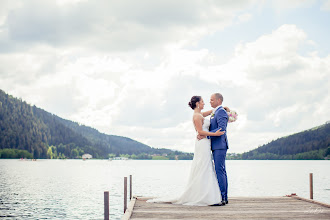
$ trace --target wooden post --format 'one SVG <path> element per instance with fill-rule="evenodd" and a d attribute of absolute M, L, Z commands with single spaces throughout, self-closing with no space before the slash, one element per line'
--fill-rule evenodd
<path fill-rule="evenodd" d="M 310 199 L 313 199 L 313 173 L 310 173 Z"/>
<path fill-rule="evenodd" d="M 104 191 L 104 218 L 105 220 L 109 220 L 109 191 Z"/>
<path fill-rule="evenodd" d="M 132 175 L 130 175 L 130 201 L 132 198 Z"/>
<path fill-rule="evenodd" d="M 124 177 L 124 214 L 126 212 L 127 206 L 127 177 Z"/>

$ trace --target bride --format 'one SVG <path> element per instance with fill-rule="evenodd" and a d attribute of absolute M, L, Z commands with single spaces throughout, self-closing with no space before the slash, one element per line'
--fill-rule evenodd
<path fill-rule="evenodd" d="M 186 186 L 184 191 L 180 197 L 172 199 L 157 198 L 146 201 L 148 202 L 156 202 L 160 203 L 164 202 L 169 203 L 186 205 L 197 206 L 215 205 L 221 203 L 221 195 L 211 155 L 211 146 L 210 139 L 206 138 L 199 140 L 196 137 L 195 144 L 195 150 L 187 185 Z M 204 112 L 200 112 L 204 107 L 204 102 L 201 96 L 193 96 L 188 104 L 194 111 L 193 118 L 193 122 L 195 129 L 200 136 L 220 136 L 224 134 L 221 129 L 213 133 L 209 131 L 210 122 L 209 119 L 204 118 L 212 113 L 212 110 Z"/>

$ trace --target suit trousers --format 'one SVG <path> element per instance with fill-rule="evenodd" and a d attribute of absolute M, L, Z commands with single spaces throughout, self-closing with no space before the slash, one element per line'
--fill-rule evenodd
<path fill-rule="evenodd" d="M 221 192 L 222 200 L 228 200 L 227 194 L 228 188 L 227 174 L 226 171 L 225 161 L 227 149 L 222 149 L 218 150 L 212 150 L 215 167 L 215 169 L 218 181 L 219 187 Z"/>

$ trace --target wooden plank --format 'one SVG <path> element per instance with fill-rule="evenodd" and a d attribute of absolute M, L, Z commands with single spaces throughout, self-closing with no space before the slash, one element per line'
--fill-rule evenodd
<path fill-rule="evenodd" d="M 109 191 L 104 191 L 104 220 L 109 220 Z"/>
<path fill-rule="evenodd" d="M 124 177 L 124 214 L 126 212 L 127 206 L 127 177 Z"/>
<path fill-rule="evenodd" d="M 129 201 L 128 207 L 125 213 L 121 219 L 122 220 L 126 220 L 130 219 L 133 212 L 134 206 L 135 206 L 136 198 L 134 197 L 133 196 L 130 202 Z"/>
<path fill-rule="evenodd" d="M 313 173 L 310 173 L 310 199 L 313 199 Z"/>
<path fill-rule="evenodd" d="M 132 175 L 130 175 L 130 201 L 132 198 Z"/>
<path fill-rule="evenodd" d="M 229 203 L 225 206 L 189 206 L 160 203 L 146 203 L 147 198 L 138 197 L 136 199 L 134 209 L 132 209 L 131 219 L 275 219 L 330 219 L 330 208 L 322 206 L 317 204 L 295 199 L 288 197 L 256 197 L 252 198 L 248 197 L 236 197 L 230 198 Z"/>

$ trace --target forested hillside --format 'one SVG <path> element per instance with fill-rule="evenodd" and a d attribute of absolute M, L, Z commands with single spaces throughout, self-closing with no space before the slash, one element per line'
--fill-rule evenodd
<path fill-rule="evenodd" d="M 241 155 L 237 155 L 235 159 L 296 159 L 324 159 L 330 156 L 330 123 L 328 122 L 323 125 L 301 132 L 285 137 L 272 141 L 269 143 L 261 146 L 256 149 L 252 150 Z"/>
<path fill-rule="evenodd" d="M 82 154 L 87 153 L 91 154 L 95 158 L 108 158 L 109 154 L 115 155 L 126 154 L 134 154 L 173 153 L 173 151 L 166 149 L 155 149 L 129 138 L 103 134 L 94 129 L 59 117 L 34 106 L 32 106 L 21 100 L 13 97 L 0 90 L 0 155 L 2 152 L 2 158 L 14 157 L 8 154 L 16 154 L 21 157 L 34 158 L 80 158 Z M 9 149 L 16 149 L 14 151 Z"/>
<path fill-rule="evenodd" d="M 192 159 L 193 154 L 191 154 L 165 149 L 156 149 L 126 137 L 107 135 L 99 132 L 95 129 L 64 119 L 31 105 L 0 90 L 0 158 L 15 158 L 19 157 L 28 158 L 79 158 L 85 153 L 91 154 L 95 158 L 108 158 L 109 156 L 118 156 L 123 154 L 127 157 L 135 159 L 145 159 L 158 158 L 153 154 L 162 155 L 166 159 Z M 285 137 L 273 141 L 248 152 L 241 154 L 228 154 L 226 159 L 322 159 L 330 157 L 330 122 L 318 127 Z"/>

